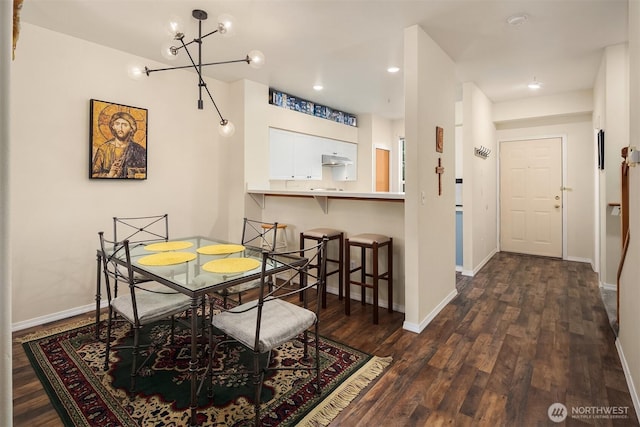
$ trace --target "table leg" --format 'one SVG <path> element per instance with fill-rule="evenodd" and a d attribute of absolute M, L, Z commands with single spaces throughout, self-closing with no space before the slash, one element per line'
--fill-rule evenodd
<path fill-rule="evenodd" d="M 190 408 L 191 412 L 190 419 L 190 426 L 194 427 L 197 426 L 197 406 L 198 401 L 197 390 L 197 377 L 198 359 L 197 348 L 198 316 L 198 298 L 194 296 L 191 302 L 191 359 L 189 363 L 189 370 L 191 377 L 191 399 Z"/>
<path fill-rule="evenodd" d="M 96 291 L 95 298 L 96 302 L 95 317 L 95 337 L 98 341 L 100 337 L 100 314 L 101 292 L 101 281 L 102 273 L 101 268 L 102 260 L 102 256 L 99 251 L 97 254 L 97 266 L 96 287 Z"/>

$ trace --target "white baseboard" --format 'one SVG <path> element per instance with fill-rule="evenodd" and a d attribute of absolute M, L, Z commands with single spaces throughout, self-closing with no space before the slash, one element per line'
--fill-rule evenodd
<path fill-rule="evenodd" d="M 616 339 L 615 343 L 621 363 L 625 376 L 634 407 L 637 417 L 640 418 L 640 400 L 632 378 L 630 370 L 626 360 L 622 346 L 619 339 Z"/>
<path fill-rule="evenodd" d="M 587 263 L 593 266 L 594 265 L 592 260 L 588 258 L 577 257 L 569 256 L 568 256 L 564 259 L 567 261 L 572 261 L 576 262 Z"/>
<path fill-rule="evenodd" d="M 472 269 L 474 270 L 462 270 L 462 275 L 472 277 L 484 267 L 494 255 L 498 252 L 497 248 L 494 248 L 477 266 Z"/>
<path fill-rule="evenodd" d="M 403 324 L 403 329 L 410 331 L 410 332 L 421 333 L 428 325 L 450 301 L 458 295 L 457 290 L 453 289 L 451 293 L 444 298 L 419 324 L 417 324 L 405 321 Z"/>
<path fill-rule="evenodd" d="M 84 306 L 78 307 L 47 315 L 12 324 L 12 332 L 18 331 L 32 327 L 41 325 L 55 321 L 61 320 L 78 315 L 88 313 L 95 314 L 95 302 Z M 107 306 L 106 300 L 101 302 L 101 309 Z"/>
<path fill-rule="evenodd" d="M 613 291 L 617 291 L 617 286 L 612 284 L 602 283 L 600 283 L 599 286 L 604 289 L 606 290 Z"/>

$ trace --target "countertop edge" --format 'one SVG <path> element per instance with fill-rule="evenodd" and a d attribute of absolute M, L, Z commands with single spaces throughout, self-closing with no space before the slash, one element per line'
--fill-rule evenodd
<path fill-rule="evenodd" d="M 325 197 L 332 198 L 355 199 L 370 199 L 385 200 L 404 201 L 405 197 L 405 193 L 379 192 L 373 192 L 369 193 L 342 191 L 327 191 L 305 190 L 282 190 L 248 189 L 247 194 L 258 194 L 270 196 L 288 196 L 311 197 Z"/>

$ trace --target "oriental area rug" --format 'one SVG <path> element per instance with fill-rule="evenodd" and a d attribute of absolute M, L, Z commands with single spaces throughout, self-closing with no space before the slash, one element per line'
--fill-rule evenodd
<path fill-rule="evenodd" d="M 164 347 L 153 354 L 137 381 L 135 398 L 131 399 L 128 392 L 130 377 L 130 349 L 112 350 L 110 368 L 104 372 L 104 346 L 105 324 L 101 328 L 102 340 L 95 340 L 95 323 L 90 319 L 85 324 L 68 330 L 55 330 L 30 335 L 21 339 L 23 347 L 38 377 L 65 425 L 72 426 L 185 426 L 189 424 L 190 375 L 188 370 L 190 337 L 188 330 L 177 327 L 173 345 Z M 270 371 L 265 380 L 262 393 L 261 420 L 263 426 L 326 426 L 365 388 L 382 373 L 391 362 L 391 358 L 375 357 L 325 338 L 320 339 L 322 393 L 317 395 L 314 387 L 315 373 L 303 371 Z M 201 426 L 229 426 L 250 425 L 253 421 L 253 395 L 251 379 L 237 376 L 214 376 L 213 388 L 215 398 L 210 402 L 205 389 L 199 395 L 198 421 Z M 298 342 L 294 341 L 282 346 L 273 352 L 271 363 L 287 365 L 302 351 Z M 168 340 L 170 325 L 161 323 L 146 331 L 142 342 L 159 337 Z M 129 324 L 117 324 L 112 332 L 118 345 L 132 340 Z M 243 351 L 238 349 L 227 353 L 235 353 L 234 357 L 250 359 L 250 354 L 237 355 Z M 199 369 L 205 372 L 206 364 L 204 360 Z"/>

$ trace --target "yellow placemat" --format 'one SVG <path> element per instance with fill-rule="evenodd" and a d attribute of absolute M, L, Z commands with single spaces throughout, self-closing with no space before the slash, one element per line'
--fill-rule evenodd
<path fill-rule="evenodd" d="M 150 244 L 145 246 L 144 249 L 150 251 L 159 251 L 157 252 L 165 251 L 169 251 L 180 250 L 188 248 L 194 245 L 193 243 L 186 241 L 169 241 L 167 242 L 161 242 Z"/>
<path fill-rule="evenodd" d="M 143 265 L 150 266 L 164 266 L 178 264 L 193 260 L 196 258 L 196 254 L 187 252 L 175 252 L 171 251 L 169 252 L 162 252 L 140 258 L 138 262 Z"/>
<path fill-rule="evenodd" d="M 234 244 L 214 244 L 216 245 L 211 245 L 198 248 L 197 251 L 198 253 L 206 255 L 218 255 L 235 253 L 243 251 L 246 248 L 242 245 Z"/>
<path fill-rule="evenodd" d="M 210 261 L 203 265 L 203 270 L 214 273 L 228 274 L 233 273 L 239 273 L 252 270 L 260 266 L 261 262 L 256 259 L 248 258 L 226 258 L 217 260 Z"/>

